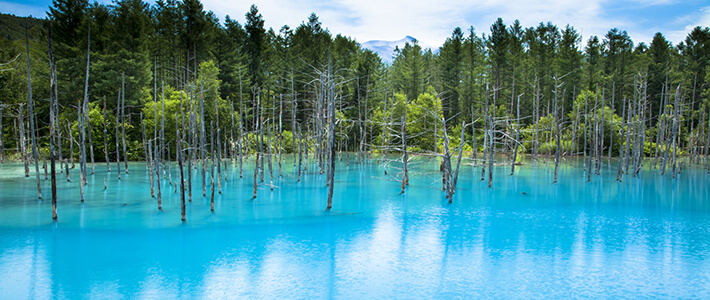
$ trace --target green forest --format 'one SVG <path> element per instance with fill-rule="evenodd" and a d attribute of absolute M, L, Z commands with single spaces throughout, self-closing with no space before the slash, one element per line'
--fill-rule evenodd
<path fill-rule="evenodd" d="M 481 34 L 473 28 L 455 28 L 440 49 L 424 49 L 415 41 L 395 50 L 393 63 L 387 64 L 375 53 L 362 47 L 355 38 L 331 33 L 314 13 L 296 27 L 264 28 L 264 17 L 253 4 L 242 23 L 228 16 L 222 21 L 212 11 L 205 11 L 200 0 L 158 0 L 154 6 L 140 0 L 120 0 L 108 5 L 79 0 L 54 0 L 45 19 L 0 15 L 0 159 L 28 160 L 35 144 L 40 159 L 49 155 L 51 122 L 55 125 L 60 157 L 77 159 L 80 146 L 85 144 L 92 161 L 112 160 L 120 155 L 127 160 L 149 160 L 153 148 L 145 146 L 161 140 L 161 154 L 174 159 L 176 139 L 187 132 L 205 132 L 198 138 L 191 135 L 183 147 L 217 143 L 217 151 L 229 157 L 262 151 L 259 135 L 273 135 L 275 152 L 296 153 L 304 136 L 307 151 L 325 148 L 326 128 L 334 130 L 333 145 L 337 150 L 371 154 L 404 151 L 399 144 L 412 153 L 442 153 L 456 148 L 475 157 L 483 151 L 505 154 L 564 155 L 654 158 L 677 154 L 699 159 L 708 154 L 710 58 L 710 28 L 697 26 L 676 46 L 658 32 L 649 44 L 633 42 L 625 30 L 613 27 L 603 36 L 584 37 L 570 24 L 562 26 L 548 22 L 524 29 L 518 21 L 496 20 L 490 27 L 490 34 Z M 333 114 L 326 109 L 328 96 L 335 100 Z M 56 113 L 51 113 L 52 92 L 57 99 Z"/>

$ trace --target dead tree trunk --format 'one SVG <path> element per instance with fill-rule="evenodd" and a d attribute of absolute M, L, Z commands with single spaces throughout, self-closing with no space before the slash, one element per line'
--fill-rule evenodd
<path fill-rule="evenodd" d="M 301 131 L 301 127 L 299 123 L 298 130 L 298 139 L 299 143 L 298 148 L 298 156 L 299 154 L 298 163 L 298 170 L 297 182 L 300 182 L 302 171 L 303 151 L 303 139 Z"/>
<path fill-rule="evenodd" d="M 153 176 L 152 174 L 151 159 L 149 152 L 151 147 L 149 146 L 150 142 L 150 141 L 146 140 L 145 128 L 143 116 L 142 112 L 140 112 L 141 127 L 142 139 L 142 145 L 144 149 L 144 154 L 146 162 L 146 169 L 149 175 L 150 184 L 151 188 L 151 197 L 154 197 Z"/>
<path fill-rule="evenodd" d="M 653 168 L 655 169 L 658 161 L 659 150 L 663 150 L 660 147 L 662 140 L 661 136 L 664 130 L 663 128 L 665 116 L 665 100 L 664 102 L 665 96 L 665 86 L 663 86 L 661 93 L 661 104 L 659 107 L 658 118 L 656 126 L 657 130 L 656 145 L 655 149 L 654 158 Z"/>
<path fill-rule="evenodd" d="M 121 106 L 122 136 L 122 144 L 123 146 L 125 170 L 126 174 L 128 174 L 128 158 L 126 146 L 125 133 L 125 78 L 125 73 L 122 73 L 122 87 L 121 100 L 122 104 Z"/>
<path fill-rule="evenodd" d="M 188 150 L 189 148 L 187 159 L 187 185 L 188 201 L 192 203 L 192 163 L 194 159 L 194 151 L 195 131 L 196 117 L 194 111 L 190 111 L 188 119 L 189 117 Z"/>
<path fill-rule="evenodd" d="M 600 174 L 600 162 L 601 158 L 599 146 L 600 145 L 599 140 L 599 120 L 597 112 L 598 110 L 598 86 L 596 89 L 595 98 L 594 113 L 593 117 L 594 123 L 593 140 L 592 138 L 594 149 L 593 153 L 596 157 L 595 170 L 595 174 L 598 175 Z M 592 160 L 590 158 L 590 169 Z"/>
<path fill-rule="evenodd" d="M 272 158 L 272 154 L 271 131 L 271 127 L 267 127 L 268 136 L 266 137 L 268 138 L 267 143 L 268 143 L 267 148 L 267 155 L 268 165 L 270 177 L 270 190 L 273 191 L 273 171 Z"/>
<path fill-rule="evenodd" d="M 452 195 L 453 195 L 451 187 L 452 183 L 451 176 L 451 150 L 449 146 L 450 142 L 446 125 L 446 117 L 442 118 L 443 146 L 443 155 L 441 164 L 440 169 L 442 172 L 442 189 L 445 193 L 446 198 L 449 199 L 449 203 L 452 203 Z M 436 120 L 438 121 L 438 113 L 434 113 L 437 114 Z"/>
<path fill-rule="evenodd" d="M 117 103 L 118 103 L 116 110 L 115 134 L 115 141 L 116 157 L 118 180 L 121 180 L 120 159 L 119 138 L 119 128 L 120 107 L 121 91 L 119 91 L 118 99 Z"/>
<path fill-rule="evenodd" d="M 488 115 L 489 123 L 489 156 L 488 185 L 489 188 L 492 187 L 492 176 L 493 168 L 492 170 L 493 165 L 494 147 L 493 149 L 494 142 L 493 138 L 494 128 L 493 117 L 492 115 Z"/>
<path fill-rule="evenodd" d="M 610 126 L 611 127 L 610 136 L 610 141 L 608 153 L 609 161 L 610 161 L 612 157 L 613 141 L 613 130 L 614 118 L 613 118 L 615 110 L 615 104 L 614 106 L 615 100 L 615 92 L 614 88 L 615 84 L 612 80 L 612 94 L 611 105 L 610 109 L 612 110 L 610 123 L 611 122 L 612 122 Z"/>
<path fill-rule="evenodd" d="M 160 147 L 159 143 L 156 141 L 155 145 L 155 149 L 156 159 L 154 159 L 156 179 L 157 195 L 157 199 L 158 209 L 162 211 L 162 199 L 161 184 L 160 165 L 161 167 L 160 159 L 160 155 L 158 154 L 160 151 L 159 147 Z M 120 169 L 119 171 L 119 177 L 120 175 Z M 161 131 L 162 133 L 162 128 Z"/>
<path fill-rule="evenodd" d="M 621 180 L 623 173 L 623 166 L 622 162 L 624 161 L 624 155 L 623 151 L 624 147 L 619 147 L 619 158 L 617 174 L 617 181 L 621 182 Z M 625 129 L 624 127 L 627 121 L 626 117 L 626 110 L 627 102 L 624 97 L 622 113 L 622 131 L 624 135 L 628 134 L 628 126 L 627 124 Z M 622 137 L 623 139 L 623 134 Z"/>
<path fill-rule="evenodd" d="M 675 179 L 676 171 L 676 165 L 677 159 L 678 145 L 677 136 L 679 135 L 680 129 L 679 122 L 680 124 L 679 116 L 679 112 L 681 108 L 680 103 L 680 84 L 676 91 L 674 110 L 673 130 L 671 139 L 673 143 L 673 164 L 672 168 L 673 176 Z"/>
<path fill-rule="evenodd" d="M 34 164 L 35 164 L 38 199 L 42 199 L 38 155 L 35 127 L 34 104 L 33 106 L 32 92 L 30 70 L 29 36 L 26 28 L 26 40 L 27 62 L 27 69 L 28 109 L 30 129 L 30 133 L 32 145 L 32 149 Z M 2 133 L 0 130 L 0 136 Z"/>
<path fill-rule="evenodd" d="M 643 91 L 642 95 L 640 99 L 639 118 L 639 130 L 638 155 L 637 162 L 635 167 L 634 176 L 638 174 L 643 165 L 644 152 L 645 138 L 645 121 L 646 117 L 647 97 L 647 83 L 644 78 L 643 87 Z"/>
<path fill-rule="evenodd" d="M 605 90 L 603 87 L 602 91 L 601 104 L 602 108 L 601 113 L 601 126 L 600 128 L 601 134 L 598 158 L 598 163 L 597 174 L 599 174 L 599 170 L 601 166 L 601 162 L 603 155 L 604 149 L 605 127 Z"/>
<path fill-rule="evenodd" d="M 401 186 L 401 193 L 404 193 L 406 185 L 408 185 L 408 157 L 406 139 L 406 107 L 401 123 L 402 146 L 403 155 L 402 158 L 403 168 L 403 172 Z"/>
<path fill-rule="evenodd" d="M 555 106 L 554 110 L 555 118 L 555 128 L 556 146 L 555 161 L 554 178 L 553 183 L 557 183 L 558 173 L 559 168 L 560 154 L 562 150 L 560 141 L 561 139 L 561 127 L 560 118 L 558 113 L 559 109 L 559 98 L 558 94 L 559 88 L 565 83 L 559 84 L 558 81 L 559 79 L 556 75 L 554 79 L 555 83 L 554 96 Z"/>
<path fill-rule="evenodd" d="M 91 129 L 89 119 L 89 108 L 88 104 L 89 100 L 88 95 L 89 75 L 90 65 L 90 54 L 91 32 L 91 22 L 89 22 L 87 38 L 87 55 L 86 74 L 85 78 L 84 99 L 82 107 L 83 111 L 83 120 L 84 124 L 82 127 L 82 134 L 84 141 L 81 142 L 84 143 L 86 138 L 86 134 L 85 131 L 88 131 L 88 136 L 89 142 L 92 172 L 91 173 L 93 176 L 94 172 L 94 165 L 93 146 L 91 134 Z M 82 145 L 82 149 L 84 157 L 84 180 L 86 180 L 86 154 L 85 145 Z"/>
<path fill-rule="evenodd" d="M 256 199 L 257 195 L 257 191 L 258 185 L 257 180 L 259 168 L 259 163 L 260 153 L 258 152 L 256 153 L 255 166 L 253 180 L 253 195 L 252 199 Z M 300 179 L 300 174 L 299 177 Z"/>
<path fill-rule="evenodd" d="M 181 220 L 182 222 L 186 222 L 186 214 L 185 191 L 185 184 L 183 166 L 182 155 L 182 151 L 180 143 L 180 137 L 179 128 L 177 125 L 177 113 L 175 113 L 176 127 L 176 145 L 177 161 L 179 169 L 180 175 L 180 186 L 181 194 L 180 192 Z M 162 209 L 160 205 L 159 203 L 159 209 Z"/>
<path fill-rule="evenodd" d="M 234 115 L 234 106 L 233 101 L 230 107 L 230 111 L 231 121 L 232 125 L 230 129 L 230 141 L 229 139 L 230 146 L 232 165 L 232 170 L 236 164 L 236 156 L 235 158 L 236 146 L 234 140 L 234 130 L 235 126 Z"/>
<path fill-rule="evenodd" d="M 210 183 L 211 187 L 210 198 L 210 210 L 213 214 L 214 210 L 214 200 L 215 182 L 214 178 L 215 158 L 216 154 L 214 150 L 212 152 L 212 157 L 211 161 L 212 161 L 210 168 Z"/>
<path fill-rule="evenodd" d="M 3 127 L 3 106 L 0 106 L 0 163 L 4 163 L 5 153 L 4 155 L 5 149 L 4 150 L 3 132 L 4 134 Z"/>
<path fill-rule="evenodd" d="M 328 133 L 328 151 L 330 152 L 327 182 L 328 180 L 328 188 L 327 205 L 326 210 L 330 210 L 332 207 L 333 190 L 334 182 L 335 160 L 336 153 L 335 140 L 335 98 L 334 100 L 335 87 L 331 71 L 330 63 L 329 61 L 326 90 L 328 105 L 329 118 Z"/>
<path fill-rule="evenodd" d="M 29 177 L 29 159 L 27 158 L 25 136 L 24 112 L 24 104 L 20 104 L 19 109 L 18 117 L 19 127 L 19 147 L 21 154 L 21 158 L 23 161 L 25 169 L 25 177 Z"/>
<path fill-rule="evenodd" d="M 103 125 L 104 145 L 105 159 L 107 166 L 107 172 L 111 172 L 110 166 L 110 162 L 108 148 L 107 144 L 108 144 L 107 124 L 106 109 L 106 99 L 104 95 L 103 97 Z"/>
<path fill-rule="evenodd" d="M 69 167 L 67 159 L 66 158 L 64 163 L 65 167 L 66 179 L 67 182 L 71 182 L 69 171 Z"/>
<path fill-rule="evenodd" d="M 459 150 L 459 153 L 456 168 L 454 172 L 453 173 L 453 179 L 452 181 L 450 194 L 448 198 L 449 198 L 449 203 L 452 203 L 452 199 L 453 195 L 455 192 L 458 178 L 459 170 L 460 165 L 463 154 L 463 147 L 465 143 L 464 140 L 465 125 L 465 121 L 462 122 Z M 450 167 L 450 159 L 448 159 L 449 163 L 449 169 Z"/>
<path fill-rule="evenodd" d="M 588 118 L 589 114 L 588 101 L 588 92 L 585 92 L 585 107 L 584 120 L 585 124 L 584 133 L 584 142 L 583 151 L 584 159 L 583 157 L 584 170 L 588 172 L 592 169 L 587 169 L 587 158 L 589 130 L 589 122 Z"/>
<path fill-rule="evenodd" d="M 577 134 L 579 123 L 579 116 L 581 112 L 580 102 L 579 104 L 578 102 L 577 109 L 577 113 L 575 114 L 575 118 L 573 128 L 573 135 L 572 144 L 570 148 L 571 153 L 575 155 L 579 153 L 577 149 L 579 145 L 577 143 Z"/>
<path fill-rule="evenodd" d="M 391 111 L 389 117 L 389 121 L 385 121 L 385 132 L 387 133 L 383 133 L 383 137 L 384 137 L 386 141 L 384 158 L 385 162 L 383 169 L 384 169 L 384 174 L 387 175 L 388 158 L 388 154 L 390 146 L 390 129 L 389 127 L 392 122 L 393 115 L 394 111 L 394 108 L 391 108 Z M 396 106 L 395 100 L 395 94 L 393 91 L 392 96 L 392 107 Z M 386 112 L 385 110 L 385 114 L 386 116 Z M 383 118 L 385 118 L 384 115 Z"/>
<path fill-rule="evenodd" d="M 279 176 L 282 176 L 282 152 L 284 149 L 284 145 L 285 147 L 283 140 L 284 140 L 283 133 L 282 121 L 283 105 L 283 101 L 282 96 L 280 93 L 279 104 L 279 129 L 278 136 L 279 134 L 278 151 L 278 160 Z"/>
<path fill-rule="evenodd" d="M 51 21 L 48 30 L 48 49 L 50 72 L 50 148 L 50 166 L 51 182 L 52 204 L 52 220 L 58 220 L 57 209 L 57 191 L 55 162 L 56 156 L 55 149 L 56 135 L 55 137 L 56 129 L 55 115 L 56 95 L 56 69 L 55 69 L 51 35 Z M 2 122 L 1 113 L 0 109 L 0 127 Z M 0 129 L 0 138 L 2 135 L 2 130 Z"/>
<path fill-rule="evenodd" d="M 243 140 L 243 124 L 242 107 L 240 106 L 239 128 L 238 140 L 238 144 L 239 168 L 239 177 L 243 179 L 243 154 L 244 156 L 242 144 Z"/>
<path fill-rule="evenodd" d="M 220 131 L 219 117 L 218 102 L 216 96 L 215 98 L 215 115 L 217 130 L 217 149 L 216 153 L 217 155 L 217 177 L 218 193 L 221 194 L 221 168 L 220 164 L 222 160 L 221 153 L 220 148 L 221 150 L 221 142 L 220 135 L 221 129 Z M 214 157 L 214 152 L 213 155 Z"/>
<path fill-rule="evenodd" d="M 206 140 L 205 131 L 204 108 L 204 90 L 203 83 L 201 80 L 200 103 L 200 110 L 199 114 L 201 130 L 200 132 L 201 146 L 201 152 L 200 150 L 201 157 L 201 161 L 202 169 L 201 167 L 203 197 L 206 197 L 206 177 L 205 171 L 206 173 L 205 164 L 205 148 Z"/>
<path fill-rule="evenodd" d="M 521 125 L 520 112 L 520 97 L 524 94 L 520 94 L 517 98 L 517 126 L 514 151 L 513 160 L 511 164 L 511 176 L 514 175 L 515 166 L 517 158 L 518 150 L 520 143 L 520 129 Z M 475 140 L 475 135 L 473 136 L 474 140 Z M 473 125 L 473 121 L 471 124 Z"/>
<path fill-rule="evenodd" d="M 295 154 L 296 142 L 295 136 L 296 128 L 296 116 L 297 104 L 295 96 L 294 87 L 293 73 L 293 69 L 291 69 L 291 90 L 292 112 L 292 136 L 294 152 L 294 166 L 296 166 L 296 152 Z M 300 142 L 299 144 L 299 156 L 300 154 Z M 300 173 L 300 166 L 299 168 L 299 175 Z M 300 126 L 299 129 L 300 131 Z"/>
<path fill-rule="evenodd" d="M 484 138 L 483 155 L 482 166 L 481 177 L 481 181 L 485 180 L 486 158 L 486 152 L 489 148 L 488 145 L 488 141 L 489 137 L 488 132 L 489 125 L 488 121 L 489 101 L 488 103 L 489 86 L 487 82 L 486 87 L 485 101 L 484 124 Z"/>
<path fill-rule="evenodd" d="M 540 97 L 540 93 L 539 80 L 536 75 L 534 87 L 535 95 L 534 121 L 535 121 L 534 139 L 533 148 L 533 159 L 537 161 L 537 157 L 539 149 L 539 130 L 540 116 L 539 111 Z M 585 140 L 585 148 L 586 146 L 586 138 Z M 586 102 L 585 103 L 586 108 Z"/>
<path fill-rule="evenodd" d="M 706 144 L 705 145 L 705 162 L 707 170 L 707 173 L 710 174 L 710 159 L 709 161 L 710 155 L 710 113 L 708 113 L 708 125 L 706 134 L 704 135 Z"/>
<path fill-rule="evenodd" d="M 82 111 L 84 105 L 81 100 L 77 108 L 77 124 L 78 129 L 79 149 L 80 177 L 83 183 L 86 184 L 86 163 L 85 140 L 85 127 L 83 115 L 85 114 Z"/>
<path fill-rule="evenodd" d="M 475 167 L 475 162 L 477 159 L 477 142 L 475 126 L 476 119 L 475 118 L 473 105 L 471 105 L 471 114 L 472 140 L 473 144 L 472 151 L 473 166 Z M 520 119 L 519 116 L 519 104 L 518 107 L 518 119 Z M 520 120 L 517 121 L 520 122 Z"/>
<path fill-rule="evenodd" d="M 624 165 L 625 163 L 624 169 L 624 173 L 628 174 L 629 156 L 629 149 L 631 141 L 630 142 L 631 134 L 631 127 L 630 129 L 632 118 L 632 112 L 633 108 L 632 106 L 631 99 L 628 100 L 627 109 L 626 128 L 625 132 L 626 136 L 626 141 L 624 149 Z"/>

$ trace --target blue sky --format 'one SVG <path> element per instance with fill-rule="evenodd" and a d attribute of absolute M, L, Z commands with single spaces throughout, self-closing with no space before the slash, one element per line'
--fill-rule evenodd
<path fill-rule="evenodd" d="M 683 40 L 689 31 L 696 26 L 710 26 L 710 0 L 636 0 L 630 1 L 596 0 L 573 1 L 565 0 L 520 1 L 478 0 L 418 1 L 396 0 L 271 0 L 265 1 L 203 0 L 205 9 L 214 11 L 221 21 L 227 15 L 243 23 L 244 16 L 253 2 L 258 6 L 268 26 L 277 30 L 284 24 L 294 28 L 307 19 L 311 12 L 315 12 L 325 26 L 334 34 L 341 33 L 355 38 L 360 42 L 372 40 L 398 40 L 408 35 L 416 37 L 426 46 L 440 46 L 456 26 L 466 29 L 473 25 L 477 34 L 488 33 L 490 26 L 497 17 L 502 17 L 506 24 L 511 24 L 515 19 L 519 19 L 523 27 L 535 26 L 540 22 L 551 22 L 561 28 L 569 23 L 582 34 L 584 42 L 592 35 L 602 36 L 610 29 L 616 27 L 627 31 L 635 43 L 642 42 L 649 43 L 655 32 L 661 32 L 675 44 Z M 17 15 L 44 16 L 52 0 L 0 0 L 0 11 Z M 112 3 L 102 0 L 98 2 Z"/>

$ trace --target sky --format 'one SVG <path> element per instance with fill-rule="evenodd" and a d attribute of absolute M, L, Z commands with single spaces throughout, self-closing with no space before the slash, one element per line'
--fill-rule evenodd
<path fill-rule="evenodd" d="M 202 0 L 205 10 L 212 10 L 222 22 L 227 15 L 243 24 L 244 16 L 252 3 L 256 4 L 264 18 L 266 27 L 271 27 L 277 31 L 285 24 L 294 29 L 306 20 L 312 12 L 316 13 L 323 25 L 333 34 L 342 34 L 354 38 L 361 43 L 372 40 L 392 41 L 401 39 L 408 35 L 417 38 L 423 46 L 439 47 L 456 27 L 461 27 L 466 35 L 472 25 L 478 35 L 490 33 L 490 25 L 501 16 L 507 26 L 518 19 L 523 27 L 537 26 L 541 22 L 551 22 L 561 29 L 570 24 L 582 35 L 583 43 L 593 35 L 601 37 L 611 28 L 626 30 L 635 43 L 644 42 L 648 45 L 656 32 L 661 32 L 674 44 L 680 43 L 695 26 L 710 26 L 710 1 L 706 0 L 585 0 L 581 1 L 561 0 L 539 0 L 535 1 L 513 0 L 448 0 L 444 1 L 392 0 L 258 0 L 246 1 L 224 0 Z M 0 0 L 0 12 L 23 16 L 45 17 L 52 0 Z M 113 3 L 106 0 L 97 0 L 103 3 Z"/>

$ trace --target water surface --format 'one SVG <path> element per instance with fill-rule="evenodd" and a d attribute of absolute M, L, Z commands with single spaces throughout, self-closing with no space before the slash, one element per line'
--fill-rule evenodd
<path fill-rule="evenodd" d="M 229 163 L 221 195 L 215 191 L 215 212 L 210 214 L 209 191 L 202 197 L 201 171 L 193 172 L 193 201 L 187 204 L 187 223 L 180 222 L 179 193 L 163 178 L 163 211 L 158 210 L 143 163 L 130 163 L 129 173 L 117 181 L 115 163 L 108 174 L 104 164 L 96 164 L 96 174 L 89 177 L 85 204 L 79 201 L 78 168 L 71 171 L 73 182 L 65 182 L 63 173 L 58 178 L 58 222 L 51 221 L 49 181 L 42 180 L 44 200 L 37 200 L 35 177 L 24 178 L 22 164 L 0 164 L 0 299 L 49 298 L 71 299 L 86 298 L 295 298 L 299 299 L 526 298 L 710 298 L 710 191 L 705 171 L 688 168 L 675 179 L 647 169 L 638 177 L 616 182 L 615 163 L 603 165 L 602 174 L 587 182 L 581 164 L 563 164 L 558 184 L 554 184 L 552 163 L 521 166 L 512 177 L 508 166 L 494 167 L 493 188 L 480 179 L 481 167 L 463 166 L 453 203 L 449 205 L 442 192 L 437 160 L 414 158 L 409 188 L 401 195 L 397 162 L 390 165 L 388 176 L 376 159 L 359 165 L 353 156 L 349 165 L 337 163 L 333 210 L 325 211 L 327 190 L 324 177 L 312 162 L 299 183 L 291 161 L 283 163 L 283 176 L 275 178 L 273 191 L 265 184 L 260 185 L 257 199 L 252 199 L 253 162 L 245 166 L 243 179 Z M 178 177 L 173 165 L 172 181 Z"/>

